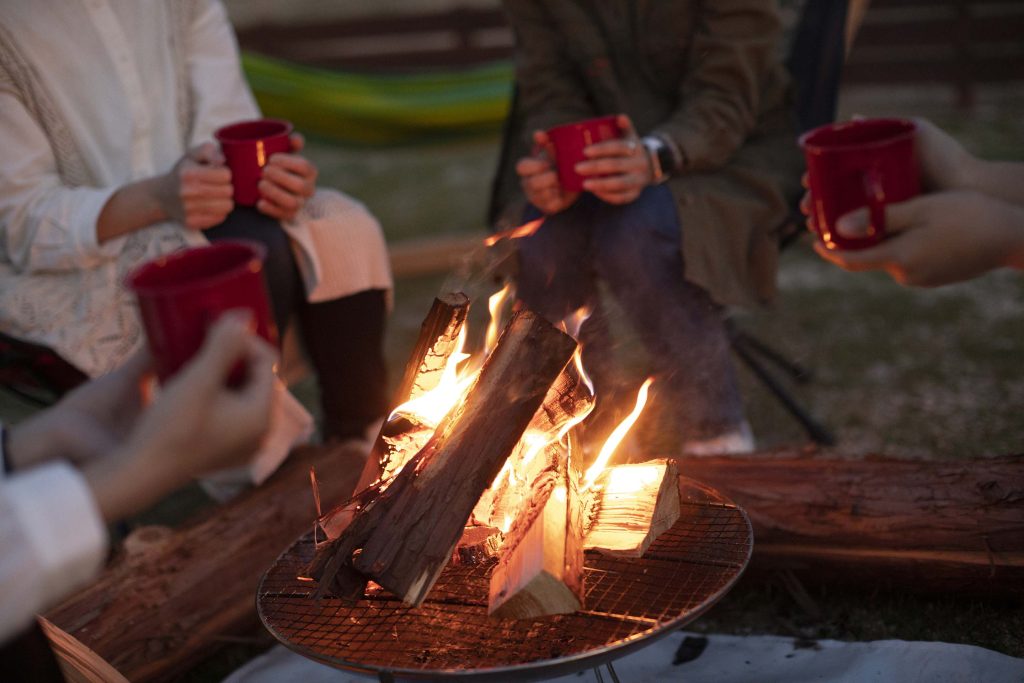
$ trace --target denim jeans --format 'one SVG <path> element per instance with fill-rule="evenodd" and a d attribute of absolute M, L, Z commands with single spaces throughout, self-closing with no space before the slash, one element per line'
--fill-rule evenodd
<path fill-rule="evenodd" d="M 518 298 L 528 307 L 552 322 L 558 322 L 583 305 L 594 311 L 581 330 L 585 368 L 593 375 L 600 408 L 602 394 L 615 395 L 615 382 L 621 382 L 624 370 L 615 360 L 615 347 L 600 294 L 603 289 L 612 297 L 649 357 L 660 413 L 670 421 L 675 434 L 683 440 L 707 438 L 738 427 L 743 420 L 743 408 L 721 310 L 706 291 L 684 279 L 680 227 L 673 197 L 664 185 L 647 187 L 636 201 L 626 205 L 608 205 L 587 192 L 564 212 L 548 217 L 534 235 L 519 240 Z M 540 214 L 531 206 L 530 218 Z"/>

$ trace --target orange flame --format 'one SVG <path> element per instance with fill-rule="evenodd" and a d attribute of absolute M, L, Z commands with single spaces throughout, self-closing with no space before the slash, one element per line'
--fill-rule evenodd
<path fill-rule="evenodd" d="M 499 331 L 499 322 L 502 316 L 503 308 L 506 301 L 512 289 L 510 282 L 502 289 L 489 297 L 488 302 L 488 307 L 490 315 L 490 319 L 486 333 L 484 351 L 486 356 L 490 354 L 497 342 Z"/>
<path fill-rule="evenodd" d="M 516 239 L 533 235 L 540 227 L 544 220 L 544 216 L 514 228 L 494 234 L 484 240 L 484 244 L 489 247 L 494 245 L 504 239 Z"/>
<path fill-rule="evenodd" d="M 467 330 L 465 325 L 460 332 L 456 348 L 448 359 L 439 382 L 435 388 L 398 406 L 389 416 L 389 421 L 401 414 L 414 416 L 421 422 L 430 426 L 437 426 L 444 417 L 459 401 L 475 377 L 476 372 L 458 373 L 458 365 L 470 356 L 463 351 L 467 335 Z"/>
<path fill-rule="evenodd" d="M 649 386 L 654 382 L 653 378 L 649 377 L 643 384 L 638 392 L 636 404 L 633 410 L 613 431 L 604 444 L 596 460 L 588 469 L 584 478 L 584 489 L 589 489 L 597 478 L 605 468 L 615 450 L 639 417 L 646 404 Z"/>

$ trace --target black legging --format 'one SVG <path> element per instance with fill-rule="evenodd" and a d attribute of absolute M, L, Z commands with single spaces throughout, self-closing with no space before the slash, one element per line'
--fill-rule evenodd
<path fill-rule="evenodd" d="M 323 418 L 322 431 L 325 439 L 359 437 L 367 426 L 384 415 L 387 408 L 386 368 L 383 353 L 383 341 L 386 313 L 386 290 L 370 289 L 326 302 L 310 303 L 306 301 L 304 288 L 289 238 L 276 220 L 250 207 L 237 207 L 222 224 L 205 231 L 208 240 L 245 239 L 261 242 L 267 249 L 264 271 L 276 324 L 282 336 L 296 313 L 298 318 L 305 348 L 317 374 Z"/>

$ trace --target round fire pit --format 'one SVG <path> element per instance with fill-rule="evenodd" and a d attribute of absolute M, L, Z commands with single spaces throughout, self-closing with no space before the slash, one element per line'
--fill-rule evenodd
<path fill-rule="evenodd" d="M 314 584 L 296 579 L 314 555 L 312 533 L 299 539 L 283 553 L 263 577 L 257 593 L 257 611 L 266 628 L 287 647 L 300 654 L 335 667 L 391 679 L 457 678 L 462 680 L 527 681 L 593 668 L 636 650 L 690 622 L 721 598 L 736 582 L 750 559 L 753 541 L 750 523 L 742 509 L 713 489 L 692 480 L 680 478 L 681 516 L 673 527 L 658 537 L 641 559 L 614 558 L 587 551 L 585 608 L 575 613 L 532 620 L 493 619 L 487 616 L 489 575 L 495 562 L 472 566 L 448 565 L 423 605 L 410 609 L 384 591 L 356 602 L 333 599 L 313 600 Z"/>

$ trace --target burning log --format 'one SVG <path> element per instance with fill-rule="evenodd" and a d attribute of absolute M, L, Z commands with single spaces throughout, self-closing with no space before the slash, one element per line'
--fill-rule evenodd
<path fill-rule="evenodd" d="M 452 560 L 454 564 L 471 565 L 481 564 L 497 555 L 500 549 L 503 535 L 499 528 L 482 525 L 472 525 L 466 527 L 457 545 Z"/>
<path fill-rule="evenodd" d="M 533 480 L 529 493 L 506 538 L 499 561 L 491 576 L 488 613 L 497 618 L 536 618 L 548 615 L 574 612 L 582 606 L 584 588 L 583 573 L 583 532 L 580 493 L 580 473 L 572 464 L 571 447 L 566 449 L 556 442 L 545 448 L 547 464 Z"/>
<path fill-rule="evenodd" d="M 355 514 L 352 522 L 338 538 L 321 548 L 310 572 L 319 583 L 317 595 L 350 594 L 356 577 L 370 578 L 411 605 L 420 605 L 451 556 L 475 504 L 515 447 L 551 385 L 569 360 L 576 346 L 575 340 L 526 310 L 513 317 L 464 400 L 445 417 L 430 440 L 381 493 Z"/>
<path fill-rule="evenodd" d="M 436 388 L 441 379 L 450 357 L 457 348 L 460 334 L 465 324 L 469 308 L 469 299 L 464 293 L 448 293 L 436 298 L 421 326 L 420 333 L 406 366 L 405 374 L 395 394 L 394 405 L 403 404 Z M 355 496 L 320 517 L 319 524 L 328 539 L 336 539 L 351 522 L 356 512 L 379 494 L 383 484 L 390 480 L 412 455 L 420 449 L 412 444 L 422 445 L 433 431 L 422 424 L 415 424 L 406 418 L 384 423 L 373 445 L 355 489 Z"/>
<path fill-rule="evenodd" d="M 673 461 L 661 459 L 642 463 L 617 465 L 606 469 L 599 475 L 588 496 L 585 548 L 597 550 L 608 555 L 641 558 L 651 543 L 662 533 L 674 525 L 680 514 L 677 467 Z"/>
<path fill-rule="evenodd" d="M 393 405 L 397 406 L 424 394 L 438 386 L 449 358 L 456 349 L 460 333 L 465 324 L 469 308 L 469 299 L 464 293 L 449 293 L 436 298 L 421 326 L 421 330 L 406 366 L 405 373 L 394 396 Z M 404 450 L 386 442 L 388 427 L 386 422 L 375 443 L 357 486 L 360 491 L 383 477 L 393 476 L 402 465 L 393 461 Z"/>
<path fill-rule="evenodd" d="M 519 444 L 494 483 L 483 494 L 474 510 L 473 516 L 478 522 L 506 529 L 528 495 L 530 482 L 535 478 L 541 469 L 532 459 L 542 449 L 539 444 L 557 440 L 588 415 L 594 406 L 594 393 L 589 380 L 582 368 L 579 349 L 574 355 L 574 362 L 566 367 L 548 391 L 541 408 L 534 416 L 526 430 L 526 436 Z"/>

